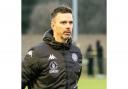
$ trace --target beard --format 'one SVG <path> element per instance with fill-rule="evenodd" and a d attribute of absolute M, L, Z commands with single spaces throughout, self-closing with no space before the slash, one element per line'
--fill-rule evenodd
<path fill-rule="evenodd" d="M 62 38 L 65 42 L 66 41 L 71 38 L 71 33 L 65 33 L 61 36 L 61 40 Z"/>

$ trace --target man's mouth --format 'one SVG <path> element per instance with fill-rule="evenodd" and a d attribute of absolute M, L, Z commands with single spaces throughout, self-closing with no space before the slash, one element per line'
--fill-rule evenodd
<path fill-rule="evenodd" d="M 64 35 L 71 35 L 71 32 L 64 32 Z"/>

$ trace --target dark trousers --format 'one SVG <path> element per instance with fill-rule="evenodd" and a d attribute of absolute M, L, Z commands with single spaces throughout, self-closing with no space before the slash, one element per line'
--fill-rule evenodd
<path fill-rule="evenodd" d="M 104 73 L 103 68 L 103 58 L 98 58 L 97 62 L 98 60 L 98 72 L 99 74 L 103 74 Z"/>
<path fill-rule="evenodd" d="M 93 58 L 89 58 L 88 61 L 87 71 L 88 75 L 89 75 L 93 76 L 94 74 L 94 70 L 93 66 L 94 68 L 94 63 Z"/>

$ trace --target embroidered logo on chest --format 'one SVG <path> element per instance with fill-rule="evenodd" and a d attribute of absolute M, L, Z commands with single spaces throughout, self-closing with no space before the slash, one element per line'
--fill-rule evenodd
<path fill-rule="evenodd" d="M 49 64 L 49 73 L 58 73 L 59 72 L 58 67 L 58 63 L 54 60 L 57 59 L 53 54 L 50 54 L 48 59 L 50 63 Z"/>
<path fill-rule="evenodd" d="M 49 73 L 58 73 L 59 72 L 58 67 L 58 66 L 57 62 L 53 61 L 50 61 L 49 65 L 50 71 L 49 69 Z"/>
<path fill-rule="evenodd" d="M 72 57 L 73 61 L 77 62 L 78 61 L 78 57 L 76 53 L 72 53 Z"/>
<path fill-rule="evenodd" d="M 51 53 L 48 59 L 49 60 L 53 60 L 57 58 L 52 54 Z"/>

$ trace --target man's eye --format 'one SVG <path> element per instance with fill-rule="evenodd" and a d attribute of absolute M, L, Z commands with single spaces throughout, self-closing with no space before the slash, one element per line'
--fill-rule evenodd
<path fill-rule="evenodd" d="M 71 24 L 73 24 L 73 21 L 68 22 Z"/>
<path fill-rule="evenodd" d="M 65 24 L 66 24 L 66 21 L 64 21 L 60 23 Z"/>

